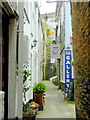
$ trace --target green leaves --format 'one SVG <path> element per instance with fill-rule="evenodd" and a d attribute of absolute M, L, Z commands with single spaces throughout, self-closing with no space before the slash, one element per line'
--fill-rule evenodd
<path fill-rule="evenodd" d="M 50 34 L 50 28 L 48 27 L 46 27 L 46 33 L 48 37 Z"/>
<path fill-rule="evenodd" d="M 24 99 L 26 102 L 26 93 L 31 87 L 27 84 L 29 80 L 30 82 L 31 80 L 31 71 L 29 69 L 29 65 L 24 65 L 23 69 L 24 67 L 23 76 L 23 87 Z"/>
<path fill-rule="evenodd" d="M 24 87 L 24 92 L 26 92 L 30 89 L 30 85 L 29 87 Z"/>
<path fill-rule="evenodd" d="M 24 70 L 23 75 L 23 83 L 25 83 L 25 82 L 28 78 L 28 76 L 29 78 L 31 74 L 29 70 Z M 31 79 L 32 78 L 28 79 L 31 80 Z"/>
<path fill-rule="evenodd" d="M 38 82 L 38 83 L 34 85 L 33 90 L 34 93 L 44 93 L 46 89 L 46 87 L 44 83 L 40 82 Z"/>

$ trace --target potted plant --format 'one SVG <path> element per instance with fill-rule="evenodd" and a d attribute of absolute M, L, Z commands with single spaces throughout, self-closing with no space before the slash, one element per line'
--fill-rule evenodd
<path fill-rule="evenodd" d="M 38 110 L 39 106 L 39 104 L 34 102 L 29 102 L 31 103 L 27 103 L 27 104 L 23 106 L 23 119 L 25 120 L 30 119 L 31 120 L 35 120 Z"/>
<path fill-rule="evenodd" d="M 55 86 L 58 86 L 58 79 L 57 78 L 53 78 L 52 81 Z"/>
<path fill-rule="evenodd" d="M 43 110 L 44 104 L 44 100 L 43 96 L 46 89 L 46 87 L 44 83 L 40 82 L 39 82 L 35 84 L 33 88 L 34 97 L 33 95 L 33 97 L 35 102 L 39 104 L 39 110 Z"/>

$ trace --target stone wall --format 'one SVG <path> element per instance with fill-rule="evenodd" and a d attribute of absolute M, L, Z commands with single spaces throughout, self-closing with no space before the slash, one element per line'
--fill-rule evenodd
<path fill-rule="evenodd" d="M 74 67 L 75 83 L 75 96 L 76 112 L 76 117 L 79 118 L 86 118 L 85 120 L 90 118 L 90 2 L 74 2 L 71 4 L 72 8 L 72 22 L 73 38 L 73 46 L 74 62 Z"/>

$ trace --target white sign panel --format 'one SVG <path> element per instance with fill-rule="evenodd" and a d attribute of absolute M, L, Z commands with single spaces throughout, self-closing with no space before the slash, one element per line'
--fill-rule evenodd
<path fill-rule="evenodd" d="M 52 44 L 51 47 L 51 59 L 59 59 L 60 57 L 60 45 L 56 44 Z"/>
<path fill-rule="evenodd" d="M 55 59 L 51 59 L 51 63 L 55 63 Z"/>

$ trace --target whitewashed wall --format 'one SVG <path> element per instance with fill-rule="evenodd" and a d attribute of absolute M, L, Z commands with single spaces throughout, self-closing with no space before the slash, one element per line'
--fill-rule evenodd
<path fill-rule="evenodd" d="M 33 98 L 33 85 L 38 82 L 41 81 L 42 75 L 41 70 L 42 72 L 42 68 L 40 62 L 41 64 L 42 58 L 42 39 L 43 35 L 42 34 L 41 23 L 38 22 L 39 16 L 39 11 L 38 6 L 36 6 L 34 1 L 30 1 L 32 2 L 26 2 L 24 3 L 24 7 L 25 9 L 30 22 L 29 24 L 28 22 L 25 18 L 24 29 L 24 35 L 28 37 L 28 43 L 25 43 L 26 47 L 26 48 L 24 49 L 28 49 L 28 52 L 26 53 L 28 57 L 28 61 L 26 58 L 25 62 L 26 60 L 30 65 L 31 75 L 31 79 L 32 79 L 30 83 L 29 83 L 31 87 L 31 89 L 26 93 L 27 103 L 28 101 L 28 100 Z M 35 40 L 37 40 L 37 44 L 35 48 L 34 46 L 31 50 L 31 43 L 33 46 L 33 40 L 37 39 Z M 24 50 L 26 51 L 27 51 L 27 50 Z"/>
<path fill-rule="evenodd" d="M 71 16 L 70 12 L 71 14 L 70 7 L 70 2 L 65 2 L 65 46 L 69 46 L 72 47 L 70 44 L 70 36 L 72 36 L 72 32 L 71 21 Z"/>
<path fill-rule="evenodd" d="M 4 118 L 4 95 L 5 93 L 1 91 L 0 92 L 0 120 Z"/>

